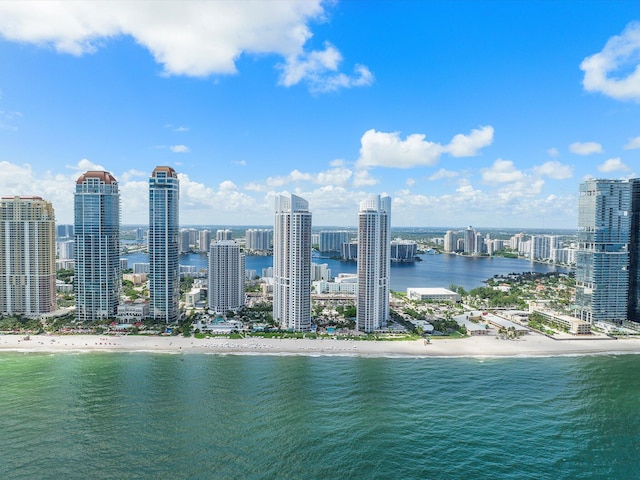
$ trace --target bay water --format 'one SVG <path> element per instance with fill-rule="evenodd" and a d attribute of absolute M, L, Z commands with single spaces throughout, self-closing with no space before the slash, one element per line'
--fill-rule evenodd
<path fill-rule="evenodd" d="M 569 268 L 542 263 L 533 262 L 520 258 L 490 257 L 477 257 L 446 254 L 424 255 L 417 256 L 422 260 L 410 263 L 392 263 L 390 274 L 391 290 L 404 291 L 410 287 L 441 287 L 448 288 L 452 283 L 468 290 L 482 286 L 483 282 L 497 274 L 505 275 L 510 273 L 535 272 L 545 273 L 554 271 L 569 272 Z M 333 276 L 343 273 L 356 273 L 357 267 L 356 262 L 345 262 L 329 258 L 314 256 L 311 261 L 318 264 L 326 263 Z M 208 265 L 206 253 L 180 254 L 179 264 L 206 270 Z M 246 270 L 256 270 L 257 275 L 261 275 L 263 269 L 273 265 L 273 256 L 246 256 Z M 131 253 L 121 258 L 127 258 L 130 269 L 136 263 L 148 263 L 148 255 L 144 253 Z"/>
<path fill-rule="evenodd" d="M 613 355 L 535 358 L 377 358 L 318 356 L 169 354 L 143 353 L 29 354 L 7 352 L 0 354 L 0 479 L 208 479 L 640 479 L 640 358 L 636 355 Z"/>

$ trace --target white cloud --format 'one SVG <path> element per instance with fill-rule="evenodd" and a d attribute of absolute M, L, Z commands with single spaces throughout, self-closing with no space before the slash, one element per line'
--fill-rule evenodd
<path fill-rule="evenodd" d="M 606 173 L 614 172 L 618 171 L 625 172 L 631 170 L 628 166 L 623 163 L 619 157 L 615 157 L 617 158 L 612 158 L 607 160 L 602 164 L 597 167 L 598 171 Z"/>
<path fill-rule="evenodd" d="M 246 166 L 247 164 L 248 163 L 244 160 L 239 160 L 237 161 L 233 161 L 232 163 L 236 165 L 242 166 Z"/>
<path fill-rule="evenodd" d="M 188 127 L 182 126 L 178 126 L 176 127 L 172 124 L 166 124 L 165 123 L 164 128 L 169 129 L 174 132 L 185 132 L 190 130 L 190 128 Z"/>
<path fill-rule="evenodd" d="M 446 147 L 446 151 L 453 157 L 462 157 L 475 156 L 481 148 L 491 145 L 493 138 L 494 130 L 492 126 L 485 126 L 478 129 L 473 129 L 469 135 L 458 134 L 454 136 L 450 144 Z"/>
<path fill-rule="evenodd" d="M 169 147 L 172 152 L 175 153 L 186 153 L 190 152 L 190 150 L 188 146 L 179 144 L 181 145 L 173 145 Z"/>
<path fill-rule="evenodd" d="M 630 22 L 621 35 L 612 36 L 607 42 L 603 50 L 584 59 L 580 66 L 585 73 L 583 80 L 583 85 L 586 91 L 599 92 L 619 100 L 631 100 L 640 101 L 640 66 L 638 62 L 640 55 L 640 22 Z M 633 72 L 621 75 L 616 73 L 630 71 Z"/>
<path fill-rule="evenodd" d="M 133 169 L 131 169 L 120 175 L 121 176 L 117 179 L 121 182 L 128 182 L 137 177 L 146 178 L 150 176 L 150 172 L 145 172 Z"/>
<path fill-rule="evenodd" d="M 476 187 L 469 178 L 459 178 L 454 190 L 428 195 L 412 192 L 403 185 L 391 195 L 393 199 L 393 221 L 394 225 L 473 226 L 548 226 L 567 227 L 574 220 L 577 194 L 556 195 L 543 192 L 544 181 L 531 175 L 513 173 L 518 171 L 508 161 L 493 167 L 504 175 L 511 173 L 510 181 L 493 185 L 486 184 L 483 189 Z M 274 188 L 256 184 L 255 192 L 241 191 L 233 181 L 225 180 L 214 186 L 192 180 L 186 173 L 178 173 L 180 181 L 180 200 L 181 220 L 182 224 L 268 224 L 272 219 Z M 53 203 L 58 223 L 71 223 L 73 219 L 73 194 L 75 182 L 82 170 L 100 167 L 83 158 L 77 165 L 69 166 L 65 173 L 37 172 L 29 164 L 19 165 L 0 160 L 0 190 L 5 195 L 39 195 Z M 351 185 L 320 185 L 304 180 L 295 185 L 294 192 L 309 200 L 316 225 L 337 225 L 354 226 L 357 222 L 357 203 L 373 191 L 365 187 L 377 183 L 366 170 L 353 173 Z M 148 221 L 148 172 L 133 170 L 113 173 L 119 181 L 121 195 L 123 224 L 144 223 Z M 318 180 L 321 175 L 296 172 L 286 177 L 291 178 Z M 358 181 L 364 189 L 351 187 Z M 436 186 L 428 190 L 435 193 Z"/>
<path fill-rule="evenodd" d="M 318 173 L 314 179 L 314 183 L 322 185 L 326 185 L 345 186 L 352 177 L 353 173 L 350 169 L 342 167 L 337 167 Z"/>
<path fill-rule="evenodd" d="M 79 55 L 95 52 L 109 40 L 123 36 L 132 36 L 137 43 L 150 51 L 156 61 L 163 66 L 165 74 L 204 77 L 217 74 L 236 74 L 236 62 L 241 56 L 274 54 L 284 59 L 280 84 L 289 86 L 304 82 L 314 91 L 328 91 L 346 87 L 370 85 L 373 80 L 371 72 L 364 65 L 356 65 L 352 76 L 338 72 L 342 54 L 328 42 L 322 51 L 306 51 L 305 44 L 313 36 L 308 23 L 324 20 L 325 11 L 321 0 L 285 0 L 274 2 L 258 0 L 239 1 L 185 2 L 179 1 L 145 2 L 37 1 L 31 2 L 0 2 L 0 35 L 9 40 L 54 47 L 58 52 Z"/>
<path fill-rule="evenodd" d="M 569 150 L 573 153 L 581 155 L 588 155 L 596 153 L 602 153 L 603 151 L 601 144 L 594 142 L 575 142 L 569 145 Z"/>
<path fill-rule="evenodd" d="M 526 177 L 523 172 L 515 168 L 513 162 L 509 160 L 497 159 L 491 167 L 482 169 L 481 171 L 482 179 L 485 183 L 490 184 L 505 183 L 521 181 Z"/>
<path fill-rule="evenodd" d="M 471 130 L 469 135 L 459 134 L 455 135 L 449 144 L 444 146 L 439 143 L 426 141 L 426 134 L 411 134 L 402 139 L 399 132 L 379 132 L 374 129 L 367 130 L 361 138 L 360 156 L 356 164 L 358 168 L 363 169 L 374 167 L 403 168 L 410 168 L 422 166 L 431 166 L 436 165 L 443 153 L 448 153 L 452 156 L 457 157 L 476 156 L 480 149 L 491 144 L 493 140 L 493 127 L 487 126 Z"/>
<path fill-rule="evenodd" d="M 460 174 L 457 172 L 452 171 L 442 168 L 437 171 L 430 176 L 429 175 L 428 180 L 433 181 L 444 179 L 449 179 L 458 177 Z"/>
<path fill-rule="evenodd" d="M 280 66 L 282 74 L 278 83 L 288 87 L 299 83 L 304 80 L 308 83 L 311 92 L 327 92 L 357 86 L 367 86 L 373 84 L 373 75 L 366 66 L 356 65 L 352 77 L 337 71 L 342 60 L 342 56 L 338 50 L 328 42 L 325 42 L 324 49 L 298 54 L 287 59 L 286 63 Z"/>
<path fill-rule="evenodd" d="M 547 154 L 552 157 L 557 157 L 561 154 L 560 153 L 555 147 L 553 147 L 547 150 Z"/>
<path fill-rule="evenodd" d="M 356 170 L 354 174 L 353 181 L 353 186 L 356 187 L 371 186 L 376 185 L 380 182 L 377 179 L 373 178 L 367 170 Z"/>
<path fill-rule="evenodd" d="M 572 178 L 573 174 L 573 167 L 566 165 L 562 164 L 557 161 L 550 161 L 541 165 L 533 167 L 533 172 L 540 176 L 545 176 L 549 178 L 559 180 Z"/>
<path fill-rule="evenodd" d="M 360 157 L 357 162 L 359 168 L 378 167 L 411 168 L 417 166 L 430 166 L 436 164 L 445 149 L 441 144 L 425 141 L 425 134 L 412 134 L 402 140 L 398 132 L 386 133 L 371 129 L 364 133 L 361 139 Z"/>
<path fill-rule="evenodd" d="M 636 149 L 640 149 L 640 136 L 632 138 L 631 138 L 627 144 L 625 144 L 623 148 L 626 150 Z"/>
<path fill-rule="evenodd" d="M 76 171 L 81 173 L 87 171 L 105 171 L 108 170 L 101 165 L 96 164 L 91 161 L 87 159 L 82 159 L 75 165 L 66 165 L 66 168 Z"/>
<path fill-rule="evenodd" d="M 243 188 L 248 191 L 260 192 L 267 191 L 268 191 L 269 188 L 265 185 L 261 184 L 257 182 L 248 182 L 250 183 L 245 184 Z"/>
<path fill-rule="evenodd" d="M 227 212 L 232 212 L 236 215 L 242 213 L 242 217 L 238 221 L 256 221 L 251 217 L 257 213 L 266 214 L 266 207 L 257 203 L 255 199 L 241 192 L 232 181 L 227 180 L 220 183 L 217 190 L 199 182 L 192 181 L 188 175 L 183 173 L 178 173 L 180 184 L 180 201 L 181 215 L 191 219 L 195 223 L 209 224 L 213 223 L 212 215 L 217 215 Z"/>
<path fill-rule="evenodd" d="M 405 183 L 408 187 L 412 187 L 415 186 L 416 182 L 417 181 L 413 178 L 407 178 L 405 182 Z"/>
<path fill-rule="evenodd" d="M 305 173 L 295 169 L 285 176 L 269 177 L 266 181 L 266 186 L 274 188 L 281 187 L 290 183 L 300 183 L 305 182 L 322 185 L 328 185 L 345 186 L 354 174 L 351 170 L 343 167 L 336 167 L 315 174 L 309 173 Z M 254 184 L 244 187 L 251 190 L 263 190 Z"/>
<path fill-rule="evenodd" d="M 21 112 L 15 111 L 8 111 L 0 110 L 0 129 L 3 130 L 14 131 L 18 131 L 18 127 L 15 125 L 15 121 L 19 120 L 23 116 Z M 0 91 L 0 101 L 2 99 Z"/>

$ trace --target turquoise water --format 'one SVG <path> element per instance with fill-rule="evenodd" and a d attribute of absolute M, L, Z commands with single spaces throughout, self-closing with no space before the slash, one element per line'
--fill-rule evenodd
<path fill-rule="evenodd" d="M 134 353 L 80 354 L 32 354 L 0 353 L 0 479 L 71 478 L 186 478 L 315 479 L 368 478 L 387 479 L 617 479 L 640 478 L 640 359 L 637 355 L 502 359 L 179 355 Z"/>

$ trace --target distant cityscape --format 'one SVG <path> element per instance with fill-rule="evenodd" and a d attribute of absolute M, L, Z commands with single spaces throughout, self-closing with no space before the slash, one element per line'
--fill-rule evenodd
<path fill-rule="evenodd" d="M 50 316 L 73 313 L 76 323 L 111 320 L 124 326 L 147 320 L 170 326 L 184 319 L 187 309 L 197 309 L 224 320 L 248 306 L 269 299 L 273 322 L 282 330 L 305 332 L 315 331 L 312 295 L 332 295 L 339 299 L 349 299 L 355 306 L 354 331 L 368 333 L 390 328 L 390 264 L 421 261 L 421 254 L 522 257 L 534 261 L 575 268 L 575 292 L 570 330 L 577 332 L 591 331 L 587 326 L 623 325 L 640 320 L 640 179 L 622 180 L 594 179 L 581 183 L 578 209 L 578 230 L 573 234 L 481 232 L 470 226 L 419 241 L 411 238 L 391 238 L 391 197 L 374 195 L 360 202 L 356 229 L 312 229 L 312 213 L 308 201 L 297 195 L 280 195 L 275 198 L 273 228 L 246 228 L 235 238 L 233 229 L 179 228 L 179 179 L 173 167 L 157 166 L 149 177 L 149 224 L 123 231 L 120 222 L 121 202 L 117 179 L 107 171 L 87 171 L 75 181 L 74 225 L 56 225 L 53 205 L 38 196 L 6 196 L 1 198 L 0 249 L 0 311 L 3 315 Z M 312 262 L 312 251 L 316 256 L 357 262 L 357 273 L 332 275 L 326 264 Z M 197 276 L 194 267 L 179 265 L 179 254 L 200 252 L 208 254 L 207 274 Z M 273 266 L 260 272 L 246 271 L 245 255 L 273 255 Z M 147 251 L 149 261 L 128 265 L 121 252 Z M 456 292 L 440 288 L 435 298 L 459 301 Z M 181 294 L 181 281 L 190 277 L 189 289 Z M 139 288 L 140 295 L 130 295 L 128 286 Z M 537 307 L 544 315 L 561 318 Z"/>

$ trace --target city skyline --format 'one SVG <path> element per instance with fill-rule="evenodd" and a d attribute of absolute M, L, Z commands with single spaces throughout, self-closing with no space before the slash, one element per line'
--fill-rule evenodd
<path fill-rule="evenodd" d="M 631 178 L 639 175 L 640 143 L 640 73 L 636 71 L 640 49 L 640 21 L 636 2 L 377 2 L 374 7 L 361 2 L 280 2 L 266 9 L 261 2 L 196 2 L 187 7 L 178 2 L 102 4 L 44 2 L 35 9 L 20 2 L 0 2 L 0 59 L 9 67 L 0 72 L 0 160 L 0 195 L 38 195 L 52 202 L 59 223 L 73 223 L 74 180 L 84 171 L 105 169 L 117 177 L 124 206 L 122 224 L 145 224 L 148 208 L 146 177 L 155 165 L 167 165 L 179 172 L 181 190 L 180 209 L 184 225 L 270 225 L 274 198 L 287 192 L 305 197 L 314 213 L 314 226 L 354 226 L 359 202 L 377 192 L 393 197 L 393 227 L 577 228 L 578 185 L 588 178 Z"/>

